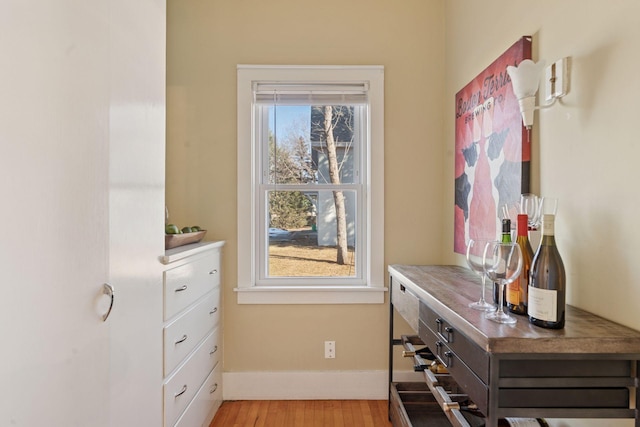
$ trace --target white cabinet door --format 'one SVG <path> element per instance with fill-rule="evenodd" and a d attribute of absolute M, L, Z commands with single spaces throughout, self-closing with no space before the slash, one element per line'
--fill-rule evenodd
<path fill-rule="evenodd" d="M 108 280 L 108 242 L 109 61 L 108 3 L 95 0 L 54 2 L 27 0 L 9 0 L 0 5 L 0 174 L 0 226 L 2 230 L 0 249 L 2 292 L 0 299 L 0 323 L 2 342 L 0 363 L 0 426 L 108 426 L 109 321 L 103 322 L 98 308 L 103 284 Z"/>
<path fill-rule="evenodd" d="M 7 0 L 0 3 L 0 269 L 2 292 L 0 299 L 0 426 L 98 426 L 161 425 L 162 344 L 161 268 L 157 258 L 163 252 L 164 158 L 164 55 L 165 1 L 82 0 Z M 102 283 L 109 281 L 115 288 L 115 304 L 110 318 L 103 322 L 101 316 L 106 304 Z M 152 312 L 156 319 L 142 318 Z"/>

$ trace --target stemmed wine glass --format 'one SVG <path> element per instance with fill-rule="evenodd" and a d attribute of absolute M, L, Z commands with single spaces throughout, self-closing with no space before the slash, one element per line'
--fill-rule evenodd
<path fill-rule="evenodd" d="M 521 195 L 520 202 L 520 210 L 522 214 L 526 214 L 528 217 L 528 225 L 531 229 L 535 229 L 539 225 L 540 219 L 540 203 L 539 198 L 537 195 L 530 193 L 526 193 Z"/>
<path fill-rule="evenodd" d="M 484 269 L 486 276 L 494 282 L 499 283 L 499 300 L 498 305 L 495 311 L 488 312 L 485 317 L 499 323 L 511 324 L 516 323 L 516 319 L 508 314 L 504 310 L 504 286 L 516 279 L 520 274 L 522 270 L 522 256 L 520 248 L 517 243 L 505 243 L 496 241 L 487 243 L 484 252 L 483 261 Z"/>
<path fill-rule="evenodd" d="M 485 275 L 483 262 L 484 250 L 489 242 L 488 240 L 470 239 L 467 245 L 466 257 L 467 263 L 472 271 L 481 277 L 481 295 L 479 301 L 474 302 L 469 304 L 469 307 L 477 310 L 486 311 L 490 311 L 494 309 L 495 305 L 486 301 L 485 298 L 485 281 L 486 275 Z"/>

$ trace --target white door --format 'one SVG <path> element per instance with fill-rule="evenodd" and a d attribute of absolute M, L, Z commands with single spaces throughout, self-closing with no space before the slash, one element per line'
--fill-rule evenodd
<path fill-rule="evenodd" d="M 107 14 L 106 5 L 99 1 L 63 1 L 55 2 L 12 0 L 0 3 L 0 181 L 1 272 L 0 321 L 2 345 L 0 353 L 0 426 L 106 426 L 108 422 L 109 322 L 103 322 L 98 308 L 103 285 L 108 279 L 108 106 L 109 100 L 108 27 L 102 18 Z"/>
<path fill-rule="evenodd" d="M 161 288 L 157 257 L 162 250 L 162 230 L 164 185 L 164 1 L 148 0 L 127 3 L 119 0 L 3 0 L 0 4 L 0 231 L 0 426 L 92 426 L 156 425 L 161 416 L 161 343 L 148 345 L 161 335 L 161 300 L 158 292 L 147 299 L 143 292 Z M 111 280 L 116 290 L 114 310 L 105 323 L 101 317 L 109 302 L 102 292 L 104 283 Z M 119 391 L 135 389 L 140 399 L 124 402 Z M 127 340 L 122 331 L 136 331 L 139 339 Z M 152 142 L 154 147 L 149 158 L 139 157 Z M 128 30 L 137 27 L 146 37 L 139 38 Z M 146 162 L 138 175 L 134 159 Z M 125 200 L 146 202 L 143 210 Z M 136 321 L 150 313 L 159 320 Z M 132 258 L 130 241 L 135 241 L 138 249 Z M 152 209 L 158 213 L 151 221 L 146 216 Z M 138 63 L 125 62 L 137 55 Z M 145 198 L 136 197 L 140 192 L 149 195 Z M 135 121 L 138 127 L 126 127 Z"/>

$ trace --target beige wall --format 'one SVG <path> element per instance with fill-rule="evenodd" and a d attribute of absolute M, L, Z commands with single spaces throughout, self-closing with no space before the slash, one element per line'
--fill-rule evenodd
<path fill-rule="evenodd" d="M 181 224 L 199 223 L 209 229 L 208 238 L 225 239 L 225 371 L 324 369 L 384 369 L 386 361 L 386 333 L 387 311 L 386 306 L 237 306 L 233 290 L 236 278 L 236 129 L 236 64 L 377 64 L 385 66 L 385 263 L 465 263 L 453 250 L 453 95 L 522 35 L 533 35 L 534 57 L 549 61 L 571 56 L 571 91 L 559 105 L 537 114 L 533 132 L 532 191 L 561 199 L 555 233 L 569 276 L 568 290 L 570 303 L 640 330 L 640 264 L 636 261 L 640 231 L 635 218 L 640 207 L 635 171 L 640 155 L 636 134 L 640 57 L 636 54 L 640 38 L 640 3 L 635 0 L 541 0 L 529 2 L 506 0 L 352 1 L 328 0 L 310 5 L 298 0 L 261 1 L 185 0 L 168 3 L 168 109 L 167 200 L 173 220 Z M 338 358 L 329 361 L 322 358 L 322 341 L 336 339 Z"/>
<path fill-rule="evenodd" d="M 544 59 L 549 63 L 563 57 L 570 57 L 571 92 L 556 106 L 536 113 L 533 135 L 532 179 L 534 192 L 560 198 L 555 235 L 568 273 L 568 296 L 570 303 L 640 330 L 640 264 L 637 260 L 640 229 L 637 225 L 637 211 L 640 206 L 640 191 L 637 185 L 640 150 L 637 135 L 640 56 L 636 53 L 640 39 L 640 3 L 636 0 L 618 0 L 611 2 L 578 0 L 522 2 L 490 0 L 481 3 L 462 0 L 447 1 L 446 12 L 446 80 L 445 111 L 453 111 L 454 94 L 505 49 L 523 35 L 533 35 L 534 59 Z M 449 206 L 453 205 L 453 189 L 448 178 L 453 175 L 453 116 L 445 114 L 445 180 L 448 184 L 445 207 L 442 217 L 447 229 L 453 229 Z M 447 232 L 443 248 L 450 262 L 461 261 L 447 249 L 452 245 L 452 234 Z"/>
<path fill-rule="evenodd" d="M 386 263 L 436 263 L 441 258 L 443 184 L 442 108 L 444 71 L 444 9 L 442 0 L 414 0 L 398 3 L 385 0 L 327 0 L 312 3 L 296 0 L 263 1 L 257 0 L 225 1 L 180 0 L 168 3 L 168 89 L 167 200 L 171 220 L 181 225 L 197 224 L 208 228 L 208 239 L 225 239 L 228 243 L 224 250 L 225 304 L 224 371 L 328 370 L 382 370 L 386 368 L 388 307 L 384 305 L 288 306 L 237 305 L 233 289 L 236 284 L 236 64 L 298 64 L 383 65 L 385 69 L 385 242 Z M 324 359 L 324 340 L 335 340 L 337 357 L 332 360 Z"/>
<path fill-rule="evenodd" d="M 540 0 L 533 2 L 498 0 L 471 1 L 467 0 L 447 0 L 446 5 L 446 90 L 444 102 L 445 111 L 453 111 L 454 94 L 522 35 L 533 35 L 534 59 L 544 59 L 549 63 L 563 57 L 571 57 L 571 91 L 560 104 L 536 114 L 532 166 L 533 190 L 544 195 L 559 197 L 560 201 L 556 227 L 556 237 L 568 275 L 568 299 L 570 303 L 636 329 L 640 329 L 640 264 L 637 259 L 640 234 L 637 218 L 640 201 L 637 177 L 640 153 L 637 134 L 640 56 L 637 52 L 640 41 L 640 3 L 636 0 Z M 446 114 L 444 127 L 446 200 L 442 212 L 442 225 L 445 230 L 452 230 L 453 187 L 450 179 L 453 175 L 453 114 Z M 634 425 L 630 422 L 577 421 L 555 422 L 555 425 L 595 426 Z M 443 251 L 447 255 L 446 262 L 463 262 L 450 251 L 453 239 L 452 233 L 446 233 Z"/>

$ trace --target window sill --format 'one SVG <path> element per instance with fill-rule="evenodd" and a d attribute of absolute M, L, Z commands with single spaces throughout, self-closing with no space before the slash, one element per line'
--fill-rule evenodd
<path fill-rule="evenodd" d="M 262 287 L 234 288 L 234 290 L 237 294 L 237 300 L 238 304 L 379 304 L 384 303 L 384 295 L 388 288 L 380 287 L 349 287 L 345 286 L 335 287 L 322 287 L 260 286 Z"/>

